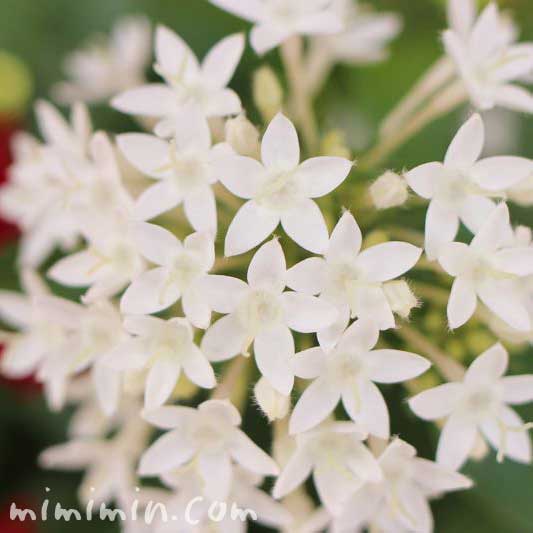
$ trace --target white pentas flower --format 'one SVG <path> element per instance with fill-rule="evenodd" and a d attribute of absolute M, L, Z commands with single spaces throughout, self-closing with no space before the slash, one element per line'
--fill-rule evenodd
<path fill-rule="evenodd" d="M 263 245 L 255 254 L 248 269 L 248 283 L 232 277 L 215 275 L 207 277 L 204 282 L 205 293 L 213 310 L 227 315 L 216 322 L 208 329 L 201 343 L 202 350 L 211 361 L 224 361 L 240 354 L 248 355 L 249 346 L 253 343 L 256 363 L 263 376 L 282 394 L 288 395 L 294 384 L 294 375 L 289 363 L 295 354 L 294 340 L 290 330 L 305 333 L 315 332 L 329 326 L 337 318 L 337 311 L 332 305 L 315 297 L 296 292 L 284 291 L 286 284 L 286 265 L 283 251 L 277 239 Z"/>
<path fill-rule="evenodd" d="M 142 456 L 139 467 L 139 472 L 142 476 L 159 475 L 171 472 L 187 464 L 194 466 L 203 479 L 205 490 L 212 498 L 226 501 L 231 489 L 233 476 L 234 461 L 246 469 L 261 475 L 272 476 L 277 475 L 279 471 L 276 463 L 238 427 L 242 421 L 238 410 L 227 400 L 209 400 L 201 404 L 196 408 L 166 406 L 146 413 L 145 418 L 152 424 L 162 429 L 171 430 L 158 439 Z"/>
<path fill-rule="evenodd" d="M 296 436 L 297 446 L 277 480 L 273 490 L 273 496 L 278 499 L 283 497 L 297 488 L 312 474 L 314 483 L 321 501 L 332 514 L 339 514 L 349 497 L 367 481 L 377 482 L 382 479 L 382 472 L 375 458 L 362 442 L 367 436 L 357 425 L 349 422 L 327 422 L 311 431 Z"/>
<path fill-rule="evenodd" d="M 169 399 L 176 386 L 182 370 L 190 381 L 201 387 L 208 388 L 214 387 L 216 382 L 213 370 L 204 355 L 194 342 L 194 332 L 189 322 L 182 318 L 173 318 L 166 320 L 149 316 L 130 316 L 125 319 L 124 328 L 134 337 L 126 339 L 113 350 L 103 362 L 108 366 L 119 371 L 146 371 L 145 384 L 145 409 L 153 409 L 161 406 Z"/>
<path fill-rule="evenodd" d="M 355 422 L 359 423 L 375 436 L 385 439 L 389 438 L 389 416 L 386 403 L 375 383 L 397 383 L 414 378 L 426 371 L 430 366 L 429 361 L 418 355 L 400 350 L 386 349 L 373 350 L 379 338 L 379 330 L 372 321 L 361 319 L 350 326 L 342 335 L 334 348 L 326 352 L 320 346 L 297 353 L 292 362 L 292 368 L 298 377 L 313 380 L 301 396 L 291 416 L 289 429 L 292 434 L 308 430 L 322 421 L 331 414 L 341 399 L 347 413 Z"/>
<path fill-rule="evenodd" d="M 461 127 L 449 146 L 443 163 L 437 162 L 425 163 L 406 173 L 406 178 L 409 185 L 418 195 L 430 201 L 426 216 L 425 233 L 425 249 L 429 259 L 436 259 L 442 246 L 455 238 L 461 221 L 473 232 L 477 231 L 480 225 L 487 217 L 495 205 L 491 198 L 505 197 L 505 192 L 532 174 L 533 170 L 533 161 L 522 157 L 506 156 L 499 156 L 480 159 L 484 144 L 485 132 L 483 121 L 480 115 L 475 114 Z"/>
<path fill-rule="evenodd" d="M 292 36 L 301 35 L 334 34 L 343 30 L 343 21 L 332 7 L 333 0 L 209 0 L 215 5 L 254 24 L 250 37 L 251 45 L 258 54 L 263 54 L 287 40 Z"/>
<path fill-rule="evenodd" d="M 227 232 L 225 243 L 225 255 L 230 256 L 246 252 L 268 237 L 281 222 L 286 233 L 300 246 L 315 253 L 322 253 L 327 245 L 328 231 L 323 215 L 313 199 L 324 196 L 340 185 L 349 174 L 353 162 L 337 157 L 315 157 L 300 163 L 300 147 L 296 129 L 289 119 L 279 113 L 270 123 L 262 139 L 261 150 L 262 163 L 251 158 L 237 155 L 221 156 L 216 163 L 217 174 L 224 186 L 237 196 L 248 200 L 236 214 Z"/>
<path fill-rule="evenodd" d="M 155 130 L 158 135 L 169 136 L 173 134 L 177 116 L 184 106 L 192 104 L 198 105 L 207 117 L 216 117 L 237 114 L 241 109 L 241 103 L 237 94 L 226 87 L 233 76 L 244 50 L 244 36 L 237 34 L 224 38 L 208 52 L 201 65 L 195 55 L 181 38 L 168 28 L 159 25 L 156 32 L 155 45 L 156 63 L 154 69 L 165 80 L 165 84 L 149 84 L 126 91 L 112 100 L 112 106 L 123 112 L 140 116 L 153 117 L 160 119 Z"/>
<path fill-rule="evenodd" d="M 211 135 L 207 121 L 198 106 L 189 106 L 180 111 L 175 123 L 174 136 L 171 141 L 162 140 L 152 135 L 137 133 L 131 133 L 120 135 L 117 140 L 118 146 L 128 161 L 136 168 L 157 182 L 146 189 L 137 199 L 134 211 L 135 218 L 143 220 L 149 220 L 183 203 L 186 218 L 197 231 L 207 230 L 215 234 L 217 226 L 216 202 L 211 186 L 216 182 L 219 172 L 212 162 L 216 157 L 231 150 L 227 145 L 212 146 Z"/>
<path fill-rule="evenodd" d="M 451 468 L 458 469 L 463 465 L 474 446 L 479 433 L 498 451 L 498 460 L 502 460 L 506 456 L 518 462 L 527 463 L 531 462 L 531 445 L 527 432 L 529 427 L 509 405 L 518 405 L 533 401 L 533 375 L 524 375 L 504 377 L 508 366 L 508 354 L 501 344 L 496 344 L 475 359 L 468 369 L 462 382 L 453 382 L 441 385 L 423 392 L 410 399 L 409 404 L 411 408 L 417 415 L 425 420 L 447 419 L 440 437 L 437 453 L 437 461 L 442 464 Z"/>
<path fill-rule="evenodd" d="M 385 533 L 398 533 L 403 532 L 433 533 L 433 518 L 428 500 L 437 498 L 448 492 L 472 488 L 473 482 L 461 474 L 436 463 L 416 456 L 416 448 L 399 439 L 394 439 L 377 459 L 383 474 L 382 480 L 377 483 L 368 482 L 350 498 L 341 514 L 333 522 L 334 531 L 363 531 L 365 527 L 376 527 Z"/>
<path fill-rule="evenodd" d="M 79 101 L 95 102 L 105 100 L 122 91 L 141 85 L 145 80 L 144 72 L 150 60 L 150 50 L 151 30 L 149 20 L 142 16 L 129 16 L 118 20 L 114 26 L 109 37 L 96 36 L 83 48 L 73 52 L 65 59 L 64 68 L 66 74 L 69 79 L 56 85 L 53 90 L 57 99 L 64 103 L 71 103 Z"/>
<path fill-rule="evenodd" d="M 455 278 L 447 307 L 448 320 L 451 328 L 459 327 L 469 320 L 475 311 L 478 298 L 496 315 L 510 326 L 518 330 L 525 331 L 531 329 L 531 322 L 519 283 L 525 276 L 533 274 L 533 248 L 529 246 L 516 246 L 513 242 L 513 233 L 509 220 L 509 212 L 506 204 L 502 203 L 495 208 L 476 234 L 469 246 L 459 242 L 449 243 L 443 247 L 439 256 L 439 263 L 446 272 Z"/>
<path fill-rule="evenodd" d="M 125 314 L 134 314 L 139 315 L 156 313 L 169 307 L 181 298 L 184 314 L 195 327 L 205 328 L 209 325 L 211 312 L 203 292 L 203 285 L 208 271 L 212 268 L 215 258 L 214 243 L 210 234 L 204 232 L 191 234 L 182 243 L 169 231 L 159 226 L 145 223 L 137 223 L 133 231 L 136 245 L 143 257 L 157 266 L 140 274 L 127 289 L 121 299 L 121 311 Z"/>
<path fill-rule="evenodd" d="M 443 38 L 446 51 L 453 61 L 474 105 L 483 110 L 499 106 L 506 107 L 515 110 L 533 113 L 533 96 L 528 90 L 514 83 L 526 77 L 533 68 L 533 43 L 515 44 L 516 30 L 499 11 L 496 4 L 492 1 L 474 21 L 475 9 L 472 0 L 457 0 L 450 3 L 450 16 L 453 27 L 445 32 Z"/>
<path fill-rule="evenodd" d="M 408 243 L 400 242 L 390 242 L 376 245 L 361 251 L 362 239 L 361 231 L 355 219 L 349 212 L 345 212 L 333 230 L 323 258 L 317 257 L 307 259 L 290 268 L 287 275 L 287 283 L 292 289 L 310 294 L 320 294 L 321 300 L 331 302 L 339 309 L 338 321 L 331 330 L 320 332 L 320 341 L 324 347 L 332 344 L 348 324 L 349 318 L 371 319 L 381 329 L 387 329 L 395 326 L 392 304 L 396 307 L 396 300 L 389 301 L 385 288 L 390 281 L 402 275 L 415 265 L 421 254 L 420 249 Z"/>

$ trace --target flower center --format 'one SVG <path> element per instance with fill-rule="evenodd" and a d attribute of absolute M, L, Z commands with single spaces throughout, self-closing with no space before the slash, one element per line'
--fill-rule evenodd
<path fill-rule="evenodd" d="M 277 212 L 286 210 L 295 206 L 302 197 L 301 189 L 297 180 L 294 172 L 287 172 L 278 174 L 268 180 L 263 186 L 255 200 L 260 205 L 266 208 Z"/>
<path fill-rule="evenodd" d="M 463 408 L 466 414 L 477 420 L 482 420 L 493 415 L 497 412 L 500 404 L 498 394 L 493 388 L 488 386 L 479 388 L 468 393 L 463 400 Z"/>
<path fill-rule="evenodd" d="M 238 315 L 241 322 L 248 330 L 251 334 L 255 334 L 260 331 L 276 325 L 281 319 L 283 315 L 283 311 L 277 296 L 266 291 L 253 291 L 242 303 L 238 310 Z"/>

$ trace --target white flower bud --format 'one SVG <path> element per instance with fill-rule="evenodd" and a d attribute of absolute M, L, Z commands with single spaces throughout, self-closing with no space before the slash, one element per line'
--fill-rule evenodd
<path fill-rule="evenodd" d="M 404 318 L 408 318 L 412 309 L 418 306 L 418 300 L 406 282 L 402 280 L 389 281 L 391 282 L 384 283 L 383 288 L 387 299 L 393 312 Z"/>
<path fill-rule="evenodd" d="M 275 73 L 270 67 L 265 66 L 260 68 L 255 72 L 253 80 L 253 96 L 254 102 L 261 113 L 265 122 L 270 122 L 275 115 L 281 110 L 283 102 L 283 90 L 279 81 Z"/>
<path fill-rule="evenodd" d="M 399 175 L 391 171 L 387 171 L 374 182 L 370 188 L 370 193 L 372 201 L 377 209 L 385 209 L 401 205 L 408 199 L 408 189 L 407 182 Z"/>
<path fill-rule="evenodd" d="M 272 387 L 266 379 L 263 376 L 256 384 L 254 388 L 254 394 L 257 403 L 266 416 L 271 421 L 282 419 L 287 415 L 289 408 L 289 397 L 281 394 Z"/>
<path fill-rule="evenodd" d="M 259 130 L 242 114 L 235 118 L 227 120 L 225 127 L 225 139 L 239 155 L 251 157 L 257 159 L 259 158 L 260 151 Z"/>

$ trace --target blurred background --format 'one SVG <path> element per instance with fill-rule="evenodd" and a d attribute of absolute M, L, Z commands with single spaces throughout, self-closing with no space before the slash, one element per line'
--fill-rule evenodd
<path fill-rule="evenodd" d="M 65 78 L 61 66 L 66 55 L 95 33 L 107 33 L 116 20 L 127 14 L 146 14 L 153 23 L 164 23 L 179 33 L 200 57 L 224 35 L 248 29 L 246 24 L 201 0 L 93 0 L 86 2 L 67 0 L 0 0 L 0 179 L 4 179 L 9 159 L 9 137 L 19 128 L 36 130 L 30 102 L 36 98 L 49 98 L 51 85 Z M 393 44 L 391 58 L 381 64 L 355 68 L 338 65 L 318 99 L 317 108 L 320 121 L 326 128 L 334 126 L 343 130 L 354 153 L 359 155 L 372 143 L 378 122 L 440 54 L 439 32 L 446 27 L 444 0 L 378 0 L 369 2 L 379 9 L 397 11 L 404 19 L 404 31 Z M 96 522 L 79 524 L 55 522 L 14 524 L 9 522 L 8 507 L 10 502 L 39 509 L 47 486 L 53 490 L 48 496 L 66 507 L 75 507 L 80 475 L 41 471 L 36 464 L 37 454 L 47 446 L 64 441 L 69 412 L 50 414 L 37 386 L 30 380 L 11 382 L 3 380 L 0 384 L 0 533 L 61 532 L 75 530 L 81 533 L 116 531 L 115 526 Z M 499 466 L 492 455 L 480 463 L 470 462 L 464 471 L 476 481 L 475 490 L 452 495 L 434 504 L 437 533 L 469 532 L 524 533 L 533 531 L 533 467 L 508 462 Z M 441 160 L 451 138 L 468 110 L 464 109 L 433 124 L 393 155 L 387 166 L 398 171 L 428 161 Z M 533 118 L 497 111 L 487 117 L 492 126 L 488 151 L 533 157 Z M 392 431 L 417 446 L 422 456 L 433 458 L 438 434 L 433 425 L 416 422 L 405 403 L 405 394 L 400 387 L 385 388 L 393 423 Z M 413 324 L 420 324 L 441 343 L 441 347 L 466 363 L 479 352 L 480 343 L 491 343 L 490 334 L 478 328 L 463 332 L 460 340 L 448 334 L 444 321 L 425 306 L 414 315 Z M 17 229 L 0 221 L 0 289 L 17 289 L 16 265 Z M 265 62 L 280 70 L 279 60 L 275 52 L 260 60 L 249 48 L 231 85 L 240 93 L 252 119 L 257 117 L 251 103 L 251 79 L 253 71 Z M 102 105 L 91 108 L 96 128 L 119 132 L 134 129 L 130 119 Z M 509 0 L 497 2 L 513 12 L 522 30 L 522 40 L 533 40 L 533 5 L 531 0 Z M 422 228 L 424 207 L 411 206 L 410 210 L 394 209 L 384 214 L 387 223 Z M 512 373 L 533 373 L 533 349 L 513 349 Z M 268 427 L 253 406 L 245 417 L 245 427 L 258 440 L 267 439 Z M 533 225 L 532 210 L 518 208 L 513 215 L 517 223 Z M 532 407 L 520 410 L 525 420 L 533 420 Z M 362 181 L 376 178 L 376 174 L 358 176 Z M 343 205 L 350 208 L 350 198 L 342 198 Z"/>

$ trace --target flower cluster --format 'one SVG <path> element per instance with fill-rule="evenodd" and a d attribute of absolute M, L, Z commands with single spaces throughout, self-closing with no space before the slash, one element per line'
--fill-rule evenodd
<path fill-rule="evenodd" d="M 533 338 L 533 248 L 530 230 L 512 227 L 507 200 L 532 187 L 533 161 L 515 156 L 482 157 L 486 129 L 481 115 L 473 114 L 454 136 L 443 162 L 425 163 L 400 175 L 389 170 L 368 188 L 374 207 L 353 197 L 354 167 L 373 168 L 417 129 L 468 98 L 480 110 L 499 105 L 533 112 L 531 94 L 511 83 L 533 73 L 533 44 L 516 45 L 514 29 L 492 4 L 475 20 L 473 4 L 465 0 L 449 1 L 451 29 L 444 33 L 446 56 L 383 123 L 375 150 L 357 166 L 343 150 L 318 150 L 312 101 L 334 62 L 365 63 L 385 58 L 387 45 L 402 27 L 398 15 L 377 13 L 347 0 L 210 0 L 216 5 L 253 23 L 250 44 L 259 55 L 280 45 L 292 96 L 285 106 L 261 107 L 261 95 L 278 82 L 271 70 L 257 77 L 256 102 L 265 119 L 263 135 L 246 117 L 240 97 L 229 86 L 245 49 L 245 35 L 227 36 L 210 50 L 201 63 L 180 36 L 162 25 L 155 30 L 155 71 L 163 82 L 143 85 L 149 27 L 143 18 L 119 22 L 108 44 L 75 53 L 66 64 L 71 79 L 55 91 L 67 101 L 111 99 L 112 108 L 134 116 L 146 130 L 113 136 L 93 129 L 86 106 L 75 102 L 69 122 L 50 103 L 38 102 L 36 112 L 42 140 L 21 133 L 17 138 L 9 185 L 0 193 L 0 210 L 21 227 L 20 270 L 23 293 L 0 291 L 0 318 L 12 328 L 0 334 L 7 347 L 0 371 L 10 377 L 37 376 L 53 409 L 77 405 L 70 427 L 71 441 L 44 451 L 40 461 L 47 468 L 86 469 L 79 498 L 124 504 L 134 499 L 142 477 L 158 477 L 163 486 L 156 495 L 181 517 L 193 497 L 205 498 L 195 522 L 179 524 L 179 531 L 244 531 L 241 523 L 209 521 L 209 502 L 234 501 L 255 510 L 260 521 L 281 531 L 361 531 L 367 527 L 390 533 L 434 530 L 429 500 L 448 492 L 472 487 L 472 482 L 458 471 L 484 437 L 502 459 L 531 462 L 530 427 L 508 406 L 533 401 L 533 375 L 504 377 L 509 355 L 499 340 Z M 412 310 L 420 305 L 419 296 L 445 313 L 453 330 L 472 320 L 490 327 L 495 342 L 466 369 L 407 322 Z M 389 409 L 380 386 L 400 382 L 412 396 L 408 405 L 419 418 L 431 421 L 445 419 L 435 461 L 419 458 L 413 445 L 391 435 Z M 409 202 L 408 188 L 428 203 L 424 232 L 361 233 L 372 207 L 385 209 Z M 255 401 L 273 425 L 272 457 L 248 436 L 241 416 L 253 387 Z M 429 270 L 439 279 L 434 287 L 405 281 L 404 276 L 415 269 Z M 433 366 L 446 382 L 424 391 L 416 379 Z M 79 302 L 55 295 L 44 279 L 79 291 Z M 319 506 L 315 506 L 302 484 L 312 475 Z M 274 477 L 271 495 L 260 489 L 264 477 Z M 462 223 L 472 236 L 468 245 L 459 230 Z M 169 524 L 158 523 L 150 531 L 165 533 Z M 394 336 L 403 349 L 390 348 Z M 436 284 L 451 284 L 450 294 Z M 166 431 L 153 441 L 155 428 Z M 252 360 L 261 376 L 254 379 Z M 342 209 L 338 197 L 353 210 Z M 304 52 L 302 36 L 310 40 Z"/>

